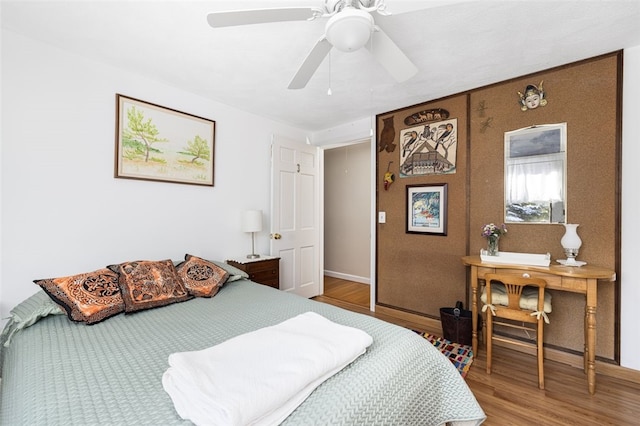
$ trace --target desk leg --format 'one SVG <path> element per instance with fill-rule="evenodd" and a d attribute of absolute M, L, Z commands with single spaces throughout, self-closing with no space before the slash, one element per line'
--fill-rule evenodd
<path fill-rule="evenodd" d="M 593 395 L 595 393 L 596 381 L 595 349 L 596 343 L 596 320 L 597 298 L 597 279 L 587 279 L 587 285 L 585 317 L 585 342 L 584 367 L 587 377 L 589 393 Z"/>
<path fill-rule="evenodd" d="M 478 347 L 478 307 L 477 303 L 478 275 L 477 266 L 471 266 L 471 275 L 470 279 L 471 289 L 471 301 L 472 323 L 472 347 L 473 353 L 476 357 L 478 353 L 477 349 Z"/>

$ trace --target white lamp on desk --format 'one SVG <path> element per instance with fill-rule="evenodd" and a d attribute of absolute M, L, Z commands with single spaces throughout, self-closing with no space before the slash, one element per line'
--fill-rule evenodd
<path fill-rule="evenodd" d="M 255 232 L 260 232 L 262 229 L 262 210 L 248 210 L 243 213 L 242 220 L 242 232 L 250 232 L 252 235 L 252 253 L 246 256 L 251 259 L 259 258 L 261 256 L 255 253 Z"/>
<path fill-rule="evenodd" d="M 585 262 L 576 261 L 576 258 L 579 252 L 582 242 L 581 238 L 578 236 L 577 231 L 578 224 L 564 224 L 565 228 L 565 233 L 561 239 L 561 244 L 567 257 L 567 259 L 561 262 L 565 265 L 570 266 L 582 266 Z"/>

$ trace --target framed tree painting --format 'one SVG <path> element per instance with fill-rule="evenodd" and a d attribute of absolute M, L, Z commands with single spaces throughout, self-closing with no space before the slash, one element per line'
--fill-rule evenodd
<path fill-rule="evenodd" d="M 406 204 L 406 211 L 407 215 L 406 229 L 406 233 L 427 234 L 447 236 L 447 184 L 422 184 L 420 185 L 407 185 Z"/>
<path fill-rule="evenodd" d="M 115 177 L 209 186 L 214 186 L 215 121 L 196 116 L 132 98 L 116 94 L 116 122 Z"/>

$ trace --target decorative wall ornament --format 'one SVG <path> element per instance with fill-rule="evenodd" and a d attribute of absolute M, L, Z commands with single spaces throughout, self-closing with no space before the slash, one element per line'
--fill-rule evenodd
<path fill-rule="evenodd" d="M 486 110 L 490 108 L 487 105 L 485 100 L 478 101 L 478 107 L 477 105 L 476 110 L 478 117 L 483 118 L 486 116 Z M 493 120 L 493 117 L 488 117 L 479 124 L 481 124 L 480 133 L 486 133 L 487 128 L 491 127 L 491 124 Z"/>
<path fill-rule="evenodd" d="M 424 110 L 413 114 L 405 118 L 404 123 L 406 125 L 413 125 L 444 120 L 449 119 L 449 113 L 447 110 L 440 108 L 436 108 L 434 109 Z"/>
<path fill-rule="evenodd" d="M 379 148 L 379 152 L 385 151 L 389 152 L 393 152 L 397 146 L 393 142 L 395 137 L 394 116 L 390 116 L 390 117 L 383 119 L 383 126 L 380 137 Z"/>
<path fill-rule="evenodd" d="M 456 166 L 457 134 L 457 118 L 405 129 L 400 132 L 400 177 L 406 177 L 424 175 L 455 173 Z"/>
<path fill-rule="evenodd" d="M 485 133 L 487 129 L 488 128 L 492 127 L 491 124 L 493 120 L 493 117 L 488 117 L 487 119 L 481 122 L 480 134 L 481 133 Z"/>
<path fill-rule="evenodd" d="M 395 180 L 395 175 L 394 173 L 390 171 L 390 167 L 393 162 L 394 161 L 389 161 L 388 166 L 383 179 L 383 185 L 385 190 L 389 190 L 388 189 Z"/>
<path fill-rule="evenodd" d="M 547 106 L 547 101 L 545 98 L 545 93 L 543 89 L 543 82 L 542 80 L 538 86 L 532 85 L 528 85 L 526 86 L 524 94 L 522 92 L 518 92 L 519 97 L 522 111 L 526 111 L 530 109 L 534 109 L 540 106 Z"/>
<path fill-rule="evenodd" d="M 486 102 L 485 100 L 481 100 L 478 104 L 477 108 L 476 109 L 477 112 L 479 117 L 485 117 L 485 111 L 489 108 L 486 106 Z"/>

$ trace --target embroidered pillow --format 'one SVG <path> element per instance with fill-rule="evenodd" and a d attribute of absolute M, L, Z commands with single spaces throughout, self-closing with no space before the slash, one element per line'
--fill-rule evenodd
<path fill-rule="evenodd" d="M 246 272 L 224 262 L 212 260 L 210 262 L 223 269 L 230 274 L 226 281 L 227 283 L 235 281 L 242 279 L 248 279 L 249 275 Z"/>
<path fill-rule="evenodd" d="M 243 279 L 247 279 L 250 277 L 246 272 L 224 262 L 213 260 L 208 260 L 208 262 L 212 263 L 217 266 L 229 273 L 229 276 L 225 282 L 226 283 L 237 281 Z M 182 261 L 174 261 L 174 265 L 179 265 Z"/>
<path fill-rule="evenodd" d="M 213 297 L 227 280 L 230 275 L 227 271 L 211 262 L 198 257 L 186 254 L 185 260 L 176 267 L 177 272 L 191 295 L 198 297 Z"/>
<path fill-rule="evenodd" d="M 161 261 L 135 261 L 107 266 L 119 275 L 119 284 L 126 312 L 128 313 L 184 301 L 192 298 L 178 274 L 171 259 Z"/>
<path fill-rule="evenodd" d="M 125 306 L 122 299 L 118 282 L 118 275 L 109 269 L 104 268 L 95 271 L 71 276 L 47 279 L 34 280 L 48 295 L 48 296 L 65 310 L 69 319 L 78 322 L 83 322 L 89 324 L 94 324 L 124 311 Z"/>

